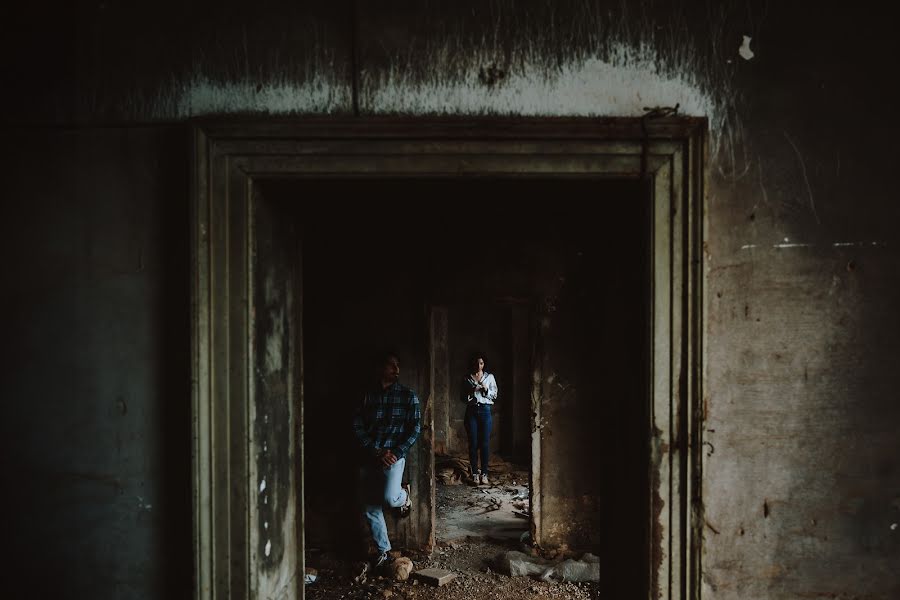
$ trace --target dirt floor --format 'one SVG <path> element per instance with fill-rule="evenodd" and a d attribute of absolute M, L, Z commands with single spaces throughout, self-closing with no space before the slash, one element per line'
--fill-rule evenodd
<path fill-rule="evenodd" d="M 444 569 L 457 574 L 456 579 L 441 587 L 435 587 L 412 577 L 406 581 L 393 581 L 388 571 L 373 574 L 367 572 L 364 579 L 358 576 L 363 570 L 363 563 L 350 564 L 326 553 L 312 552 L 307 559 L 307 564 L 316 567 L 316 581 L 306 587 L 306 598 L 318 600 L 377 600 L 387 598 L 394 600 L 480 600 L 485 599 L 506 600 L 535 598 L 590 599 L 599 598 L 598 586 L 594 583 L 542 581 L 536 576 L 511 577 L 502 573 L 499 557 L 509 551 L 532 552 L 527 534 L 529 528 L 527 470 L 509 464 L 499 465 L 490 486 L 471 486 L 461 482 L 458 471 L 455 477 L 445 469 L 444 476 L 438 478 L 436 490 L 437 516 L 436 538 L 438 548 L 429 556 L 413 551 L 396 551 L 394 556 L 407 556 L 413 563 L 413 572 L 423 569 Z"/>
<path fill-rule="evenodd" d="M 453 477 L 446 484 L 439 479 L 436 488 L 436 539 L 440 542 L 475 540 L 486 539 L 520 541 L 522 535 L 529 530 L 528 505 L 529 507 L 528 471 L 511 469 L 492 476 L 492 485 L 471 486 Z"/>
<path fill-rule="evenodd" d="M 507 550 L 521 549 L 517 544 L 488 541 L 460 543 L 457 547 L 440 548 L 428 558 L 410 554 L 416 569 L 434 568 L 450 570 L 457 574 L 457 579 L 442 587 L 436 587 L 413 580 L 395 582 L 383 576 L 369 579 L 362 585 L 353 582 L 353 571 L 345 564 L 332 564 L 330 568 L 320 568 L 318 580 L 306 588 L 306 598 L 338 600 L 390 598 L 394 600 L 406 599 L 427 600 L 476 600 L 487 599 L 506 600 L 540 598 L 585 599 L 599 598 L 596 583 L 547 582 L 531 577 L 512 577 L 498 573 L 495 558 Z"/>

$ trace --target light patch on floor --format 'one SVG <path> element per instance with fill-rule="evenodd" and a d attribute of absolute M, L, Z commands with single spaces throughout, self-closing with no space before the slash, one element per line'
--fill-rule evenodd
<path fill-rule="evenodd" d="M 436 488 L 436 537 L 439 542 L 450 542 L 460 540 L 485 539 L 510 540 L 518 541 L 529 528 L 529 519 L 516 515 L 522 513 L 524 507 L 527 512 L 528 498 L 528 488 L 522 485 L 479 486 L 438 484 Z"/>

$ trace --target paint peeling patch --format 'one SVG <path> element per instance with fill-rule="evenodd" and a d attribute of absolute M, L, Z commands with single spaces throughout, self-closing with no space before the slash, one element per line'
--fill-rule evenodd
<path fill-rule="evenodd" d="M 272 329 L 271 334 L 266 337 L 265 346 L 265 366 L 266 374 L 272 374 L 276 373 L 281 369 L 284 362 L 282 355 L 283 340 L 285 324 L 284 313 L 283 307 L 280 309 L 270 311 L 269 319 Z"/>
<path fill-rule="evenodd" d="M 616 49 L 614 63 L 594 58 L 567 63 L 553 73 L 540 65 L 530 64 L 491 87 L 483 86 L 474 70 L 461 80 L 415 82 L 408 78 L 400 68 L 394 67 L 380 78 L 367 96 L 367 110 L 377 113 L 439 114 L 511 114 L 537 116 L 642 116 L 646 106 L 673 106 L 678 103 L 682 113 L 695 116 L 706 116 L 717 112 L 714 100 L 699 86 L 690 73 L 664 72 L 646 49 L 637 52 L 623 45 Z"/>
<path fill-rule="evenodd" d="M 265 556 L 267 557 L 270 555 L 271 551 L 271 540 L 267 540 L 265 547 Z"/>
<path fill-rule="evenodd" d="M 395 57 L 385 70 L 363 74 L 360 93 L 360 112 L 367 114 L 439 115 L 603 116 L 608 117 L 644 116 L 646 107 L 679 105 L 680 115 L 708 117 L 713 155 L 726 146 L 732 156 L 740 127 L 728 72 L 718 72 L 708 58 L 683 40 L 672 50 L 662 40 L 615 42 L 616 33 L 598 34 L 597 50 L 550 61 L 547 53 L 523 43 L 513 54 L 510 66 L 504 69 L 504 75 L 486 86 L 482 74 L 485 65 L 495 63 L 495 52 L 477 47 L 461 54 L 457 48 L 436 47 L 410 58 Z M 175 81 L 142 107 L 139 99 L 132 102 L 138 114 L 148 114 L 151 119 L 183 119 L 202 115 L 247 113 L 274 115 L 347 113 L 351 104 L 350 86 L 338 76 L 343 70 L 327 64 L 316 67 L 304 82 L 285 77 L 277 80 L 260 82 L 246 78 L 235 81 L 215 81 L 199 71 L 187 78 Z"/>
<path fill-rule="evenodd" d="M 266 481 L 267 480 L 263 479 L 260 484 L 259 487 L 259 492 L 261 493 L 265 491 L 266 487 Z"/>
<path fill-rule="evenodd" d="M 739 55 L 744 59 L 748 61 L 754 58 L 755 54 L 750 48 L 751 37 L 744 34 L 742 44 L 739 49 Z"/>
<path fill-rule="evenodd" d="M 490 87 L 479 81 L 477 68 L 463 70 L 459 78 L 417 80 L 408 75 L 410 69 L 397 65 L 384 73 L 365 90 L 364 111 L 379 114 L 432 115 L 485 115 L 633 117 L 643 115 L 647 106 L 679 106 L 681 115 L 709 117 L 713 154 L 718 151 L 728 117 L 720 102 L 688 67 L 682 70 L 663 67 L 649 47 L 634 48 L 621 44 L 612 51 L 610 60 L 591 58 L 569 61 L 553 71 L 540 64 L 526 64 Z M 443 72 L 437 64 L 433 72 Z"/>
<path fill-rule="evenodd" d="M 581 24 L 585 37 L 578 43 L 556 39 L 554 32 L 516 38 L 513 48 L 485 45 L 466 48 L 467 40 L 447 38 L 421 52 L 394 56 L 386 68 L 368 73 L 362 78 L 360 104 L 363 113 L 423 115 L 642 117 L 649 106 L 679 106 L 679 115 L 708 117 L 712 158 L 723 157 L 725 166 L 733 170 L 738 156 L 745 151 L 738 107 L 739 95 L 734 84 L 736 68 L 709 54 L 706 44 L 710 37 L 724 39 L 727 19 L 710 21 L 710 29 L 701 41 L 685 30 L 659 36 L 657 24 L 649 21 L 637 25 L 625 15 L 586 14 Z M 499 64 L 504 76 L 486 81 L 482 74 L 486 66 Z"/>
<path fill-rule="evenodd" d="M 132 100 L 137 112 L 155 120 L 182 119 L 205 115 L 247 113 L 288 115 L 293 114 L 329 114 L 345 112 L 350 103 L 350 90 L 347 84 L 339 81 L 335 75 L 314 75 L 301 82 L 290 80 L 286 77 L 277 81 L 260 82 L 247 79 L 228 82 L 216 81 L 202 74 L 196 74 L 186 79 L 175 81 L 150 101 Z M 339 73 L 340 70 L 323 70 L 323 73 Z"/>
<path fill-rule="evenodd" d="M 898 523 L 892 523 L 890 527 L 891 531 L 893 531 L 897 530 L 898 526 Z"/>

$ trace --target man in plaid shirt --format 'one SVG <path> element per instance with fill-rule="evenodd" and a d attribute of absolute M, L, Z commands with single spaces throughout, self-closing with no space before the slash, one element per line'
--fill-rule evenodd
<path fill-rule="evenodd" d="M 413 390 L 399 383 L 399 360 L 394 353 L 384 355 L 378 384 L 366 393 L 354 416 L 353 427 L 364 457 L 360 472 L 365 513 L 378 553 L 373 563 L 376 569 L 389 562 L 388 553 L 391 548 L 383 512 L 384 505 L 400 509 L 401 516 L 408 516 L 411 506 L 410 485 L 401 486 L 406 456 L 420 434 L 421 420 L 419 401 Z"/>

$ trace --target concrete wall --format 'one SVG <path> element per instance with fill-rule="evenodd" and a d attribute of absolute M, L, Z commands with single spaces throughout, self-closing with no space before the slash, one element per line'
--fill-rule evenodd
<path fill-rule="evenodd" d="M 188 139 L 182 128 L 156 127 L 81 131 L 29 131 L 5 136 L 4 164 L 13 176 L 5 195 L 4 354 L 3 400 L 9 411 L 2 420 L 6 480 L 3 497 L 7 552 L 5 595 L 25 597 L 98 597 L 137 598 L 181 596 L 191 579 L 190 374 L 187 165 L 183 158 Z"/>
<path fill-rule="evenodd" d="M 402 3 L 361 7 L 361 112 L 641 115 L 644 106 L 680 104 L 684 113 L 710 116 L 712 149 L 708 224 L 706 439 L 712 443 L 704 468 L 705 509 L 704 594 L 712 598 L 894 598 L 899 594 L 900 510 L 896 390 L 898 386 L 899 208 L 895 201 L 894 34 L 885 10 L 856 4 L 815 6 L 757 1 L 663 3 L 635 2 L 475 3 Z M 189 391 L 187 323 L 187 145 L 181 121 L 192 114 L 350 112 L 348 8 L 341 3 L 273 4 L 116 5 L 14 6 L 4 23 L 4 124 L 16 127 L 3 141 L 8 177 L 7 259 L 11 270 L 2 298 L 7 318 L 4 439 L 15 494 L 6 494 L 17 556 L 12 566 L 33 593 L 57 587 L 66 596 L 145 598 L 177 595 L 189 582 Z"/>

